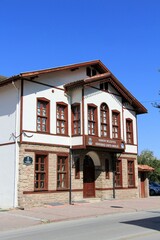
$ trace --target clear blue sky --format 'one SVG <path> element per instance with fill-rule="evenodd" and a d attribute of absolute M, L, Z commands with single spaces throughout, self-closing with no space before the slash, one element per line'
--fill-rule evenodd
<path fill-rule="evenodd" d="M 148 114 L 138 115 L 139 143 L 139 153 L 143 150 L 147 149 L 153 151 L 154 155 L 160 159 L 160 111 L 152 107 L 151 103 L 155 101 L 160 101 L 159 91 L 160 87 L 160 0 L 0 0 L 0 75 L 11 76 L 22 72 L 59 66 L 91 60 L 100 59 L 122 83 L 148 110 Z"/>

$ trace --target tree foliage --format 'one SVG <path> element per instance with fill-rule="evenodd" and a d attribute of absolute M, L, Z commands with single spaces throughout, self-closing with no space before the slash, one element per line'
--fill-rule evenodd
<path fill-rule="evenodd" d="M 160 183 L 160 160 L 157 159 L 154 155 L 152 151 L 147 150 L 143 150 L 139 156 L 138 157 L 138 164 L 142 164 L 150 166 L 154 168 L 154 171 L 153 172 L 149 172 L 148 177 L 150 182 L 156 182 Z"/>

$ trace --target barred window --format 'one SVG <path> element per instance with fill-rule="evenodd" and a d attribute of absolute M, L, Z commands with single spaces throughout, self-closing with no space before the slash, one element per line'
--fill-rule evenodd
<path fill-rule="evenodd" d="M 48 162 L 47 155 L 36 155 L 35 160 L 35 182 L 34 189 L 37 191 L 47 190 L 48 188 Z"/>
<path fill-rule="evenodd" d="M 97 108 L 96 106 L 88 105 L 88 134 L 91 135 L 97 135 Z"/>
<path fill-rule="evenodd" d="M 68 133 L 68 117 L 67 110 L 68 112 L 67 105 L 62 103 L 61 104 L 57 103 L 57 134 L 63 135 L 67 135 Z"/>
<path fill-rule="evenodd" d="M 37 104 L 37 131 L 44 132 L 49 132 L 49 101 L 40 99 L 38 99 Z"/>
<path fill-rule="evenodd" d="M 129 119 L 126 119 L 126 139 L 128 144 L 133 144 L 133 121 Z"/>
<path fill-rule="evenodd" d="M 128 160 L 128 187 L 134 187 L 135 186 L 135 182 L 134 169 L 134 161 L 132 160 Z"/>
<path fill-rule="evenodd" d="M 110 136 L 109 131 L 109 110 L 107 104 L 103 103 L 102 103 L 100 107 L 100 113 L 101 129 L 101 136 L 104 137 L 108 137 L 108 138 L 110 137 L 109 134 Z"/>
<path fill-rule="evenodd" d="M 81 133 L 81 128 L 80 123 L 81 125 L 80 120 L 80 104 L 75 104 L 77 105 L 72 105 L 72 135 L 80 135 Z"/>
<path fill-rule="evenodd" d="M 112 136 L 115 140 L 116 139 L 120 138 L 120 113 L 115 111 L 113 111 L 112 114 Z"/>
<path fill-rule="evenodd" d="M 64 189 L 68 188 L 68 157 L 66 156 L 58 156 L 57 163 L 57 189 Z"/>

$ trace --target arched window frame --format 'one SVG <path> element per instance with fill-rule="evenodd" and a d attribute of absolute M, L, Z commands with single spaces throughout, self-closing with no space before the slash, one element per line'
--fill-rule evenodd
<path fill-rule="evenodd" d="M 110 133 L 109 118 L 109 109 L 107 104 L 103 102 L 100 106 L 100 117 L 101 137 L 105 137 L 110 138 Z M 103 106 L 107 107 L 104 110 Z"/>

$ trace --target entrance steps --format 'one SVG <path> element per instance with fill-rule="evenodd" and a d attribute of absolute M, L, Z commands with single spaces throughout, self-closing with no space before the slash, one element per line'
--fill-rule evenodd
<path fill-rule="evenodd" d="M 85 198 L 81 199 L 77 199 L 72 202 L 74 203 L 93 203 L 100 202 L 103 200 L 100 198 Z"/>
<path fill-rule="evenodd" d="M 85 198 L 83 199 L 87 201 L 86 202 L 92 203 L 101 202 L 103 200 L 100 198 Z"/>

